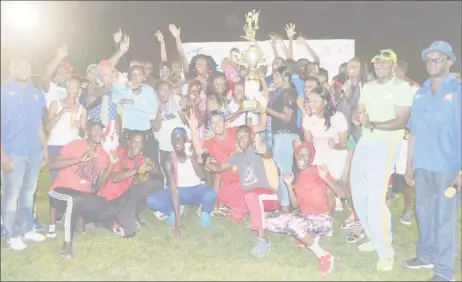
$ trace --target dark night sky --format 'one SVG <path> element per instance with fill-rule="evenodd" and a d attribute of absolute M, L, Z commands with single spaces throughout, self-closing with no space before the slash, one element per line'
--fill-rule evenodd
<path fill-rule="evenodd" d="M 68 59 L 80 73 L 87 66 L 111 55 L 113 51 L 112 33 L 121 28 L 130 35 L 130 49 L 128 59 L 149 59 L 158 65 L 160 56 L 159 45 L 153 35 L 158 28 L 162 31 L 167 42 L 167 51 L 170 59 L 177 57 L 173 39 L 168 31 L 168 24 L 173 23 L 182 28 L 182 42 L 221 41 L 238 41 L 243 33 L 244 14 L 254 9 L 260 10 L 260 29 L 257 33 L 257 40 L 265 40 L 270 32 L 284 33 L 284 25 L 292 21 L 297 26 L 296 30 L 310 39 L 356 39 L 356 55 L 363 60 L 369 60 L 378 49 L 391 48 L 397 53 L 399 58 L 407 60 L 410 65 L 410 76 L 421 83 L 427 77 L 420 56 L 421 50 L 436 40 L 447 40 L 452 46 L 459 59 L 451 71 L 460 72 L 461 50 L 461 1 L 431 1 L 427 2 L 393 1 L 374 2 L 360 1 L 337 2 L 333 1 L 311 2 L 306 1 L 290 2 L 262 2 L 252 1 L 234 2 L 222 1 L 202 2 L 198 1 L 186 2 L 144 2 L 139 1 L 101 2 L 83 2 L 52 2 L 53 9 L 47 9 L 49 14 L 43 16 L 53 24 L 47 31 L 49 36 L 32 44 L 18 43 L 18 39 L 10 34 L 4 34 L 2 24 L 2 71 L 4 69 L 6 58 L 15 51 L 26 46 L 32 50 L 39 66 L 52 58 L 57 47 L 63 43 L 68 43 L 70 55 Z"/>

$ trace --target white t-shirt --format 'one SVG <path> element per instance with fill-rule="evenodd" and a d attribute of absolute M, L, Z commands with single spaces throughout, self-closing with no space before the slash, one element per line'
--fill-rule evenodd
<path fill-rule="evenodd" d="M 324 118 L 319 118 L 314 115 L 306 116 L 303 121 L 303 128 L 306 130 L 310 130 L 313 137 L 313 142 L 316 152 L 313 164 L 316 165 L 327 165 L 329 168 L 333 163 L 342 162 L 342 171 L 343 169 L 347 154 L 347 150 L 342 150 L 330 149 L 328 143 L 331 138 L 338 142 L 339 140 L 338 133 L 348 131 L 348 126 L 346 118 L 342 113 L 337 111 L 330 119 L 331 123 L 330 129 L 326 130 L 325 122 Z M 336 172 L 333 174 L 337 174 L 341 172 Z M 340 168 L 336 169 L 334 170 L 339 170 Z M 334 178 L 337 178 L 333 175 Z M 338 167 L 340 166 L 334 165 Z"/>
<path fill-rule="evenodd" d="M 192 162 L 190 158 L 186 158 L 188 159 L 183 163 L 178 160 L 178 181 L 177 186 L 180 187 L 191 187 L 195 186 L 200 185 L 202 181 L 201 180 L 197 175 L 194 169 Z"/>
<path fill-rule="evenodd" d="M 246 123 L 246 115 L 247 114 L 243 113 L 236 119 L 234 121 L 230 123 L 229 127 L 236 127 L 247 124 Z M 235 102 L 233 98 L 229 103 L 228 105 L 229 113 L 231 114 L 237 112 L 239 109 L 240 105 Z M 259 122 L 259 115 L 251 112 L 248 112 L 247 117 L 252 119 L 252 125 L 257 125 Z"/>
<path fill-rule="evenodd" d="M 80 120 L 83 111 L 83 107 L 79 105 L 79 108 L 77 113 L 74 118 L 72 113 L 64 113 L 60 120 L 56 123 L 54 127 L 51 131 L 48 140 L 48 145 L 63 146 L 72 141 L 80 138 L 79 131 L 77 127 L 73 126 L 72 120 L 75 118 L 75 120 Z M 57 104 L 57 112 L 61 111 L 63 107 L 61 100 L 56 100 Z"/>
<path fill-rule="evenodd" d="M 62 87 L 60 87 L 55 83 L 50 81 L 49 84 L 49 89 L 48 93 L 45 94 L 46 100 L 47 110 L 52 102 L 54 101 L 63 99 L 67 97 L 67 89 Z"/>

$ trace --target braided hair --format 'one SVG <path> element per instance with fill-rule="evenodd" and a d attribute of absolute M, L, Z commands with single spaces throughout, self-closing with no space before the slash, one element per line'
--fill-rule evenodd
<path fill-rule="evenodd" d="M 331 118 L 336 112 L 336 110 L 332 101 L 330 91 L 321 86 L 317 86 L 319 87 L 314 88 L 311 93 L 314 93 L 320 96 L 323 100 L 327 101 L 327 103 L 325 107 L 323 116 L 325 120 L 326 131 L 327 130 L 331 127 Z"/>

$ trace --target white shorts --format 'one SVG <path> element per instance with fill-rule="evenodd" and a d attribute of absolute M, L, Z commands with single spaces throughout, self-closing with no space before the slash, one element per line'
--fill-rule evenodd
<path fill-rule="evenodd" d="M 345 150 L 346 151 L 341 151 L 333 153 L 331 153 L 325 156 L 321 155 L 317 155 L 315 156 L 315 160 L 313 161 L 313 165 L 324 165 L 327 167 L 328 171 L 332 177 L 336 180 L 340 180 L 342 178 L 344 170 L 346 166 L 347 157 L 349 153 Z"/>
<path fill-rule="evenodd" d="M 403 140 L 398 158 L 396 162 L 395 169 L 396 174 L 404 175 L 406 171 L 407 158 L 408 140 Z"/>

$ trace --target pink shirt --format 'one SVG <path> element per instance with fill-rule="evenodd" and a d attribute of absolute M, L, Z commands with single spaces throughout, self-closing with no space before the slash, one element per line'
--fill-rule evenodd
<path fill-rule="evenodd" d="M 331 124 L 330 129 L 326 130 L 325 122 L 324 118 L 319 118 L 314 115 L 309 116 L 305 116 L 303 120 L 303 128 L 306 130 L 310 130 L 313 137 L 313 144 L 316 150 L 316 155 L 312 165 L 325 164 L 329 162 L 333 159 L 343 159 L 343 157 L 347 155 L 347 150 L 342 150 L 330 149 L 328 143 L 331 138 L 338 142 L 339 140 L 339 133 L 344 132 L 348 130 L 348 126 L 347 121 L 344 115 L 340 112 L 336 112 L 331 118 Z"/>

